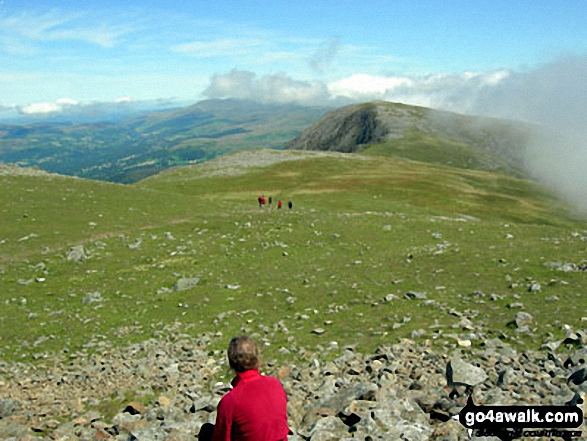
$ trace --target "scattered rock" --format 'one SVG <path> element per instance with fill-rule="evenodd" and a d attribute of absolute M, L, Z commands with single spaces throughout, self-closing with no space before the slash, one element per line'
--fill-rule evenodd
<path fill-rule="evenodd" d="M 582 399 L 587 378 L 587 350 L 580 341 L 577 348 L 564 363 L 552 352 L 516 352 L 505 342 L 495 338 L 480 337 L 485 345 L 482 349 L 459 343 L 464 349 L 449 357 L 425 344 L 406 339 L 396 344 L 381 347 L 371 354 L 360 354 L 343 342 L 325 342 L 316 348 L 326 356 L 298 346 L 292 336 L 281 349 L 295 357 L 295 362 L 282 367 L 269 359 L 264 369 L 266 373 L 278 376 L 288 394 L 289 423 L 294 433 L 290 440 L 348 440 L 355 439 L 466 440 L 467 432 L 454 418 L 466 404 L 467 391 L 474 387 L 476 399 L 485 404 L 512 405 L 522 403 L 557 405 L 577 403 Z M 217 404 L 229 388 L 224 376 L 227 369 L 225 355 L 222 351 L 210 350 L 226 337 L 219 333 L 190 337 L 178 325 L 150 340 L 120 348 L 97 337 L 82 351 L 33 366 L 22 362 L 0 362 L 0 406 L 0 433 L 7 438 L 24 439 L 42 435 L 52 439 L 194 439 L 204 424 L 215 421 Z M 116 415 L 110 419 L 94 409 L 108 409 L 113 403 L 121 403 Z M 448 337 L 447 343 L 466 342 L 472 333 Z M 467 328 L 473 315 L 464 310 L 459 324 Z M 133 394 L 132 402 L 123 401 L 129 392 Z M 324 331 L 317 327 L 313 332 L 320 336 Z M 272 340 L 257 337 L 260 342 Z"/>
<path fill-rule="evenodd" d="M 185 291 L 190 289 L 194 287 L 199 284 L 200 278 L 198 277 L 183 277 L 178 280 L 174 283 L 173 290 L 176 291 Z"/>
<path fill-rule="evenodd" d="M 86 251 L 82 245 L 78 245 L 78 246 L 71 247 L 67 253 L 66 254 L 67 261 L 80 262 L 84 262 L 87 258 Z"/>

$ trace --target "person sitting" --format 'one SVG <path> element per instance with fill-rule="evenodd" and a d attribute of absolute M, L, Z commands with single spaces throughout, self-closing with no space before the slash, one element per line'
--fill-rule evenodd
<path fill-rule="evenodd" d="M 230 366 L 236 375 L 232 381 L 233 389 L 224 396 L 218 405 L 216 423 L 212 429 L 210 424 L 202 426 L 198 440 L 226 441 L 286 441 L 289 430 L 287 418 L 287 396 L 281 383 L 277 378 L 262 375 L 258 372 L 262 362 L 259 349 L 255 342 L 250 337 L 242 335 L 233 338 L 229 344 L 227 353 Z"/>

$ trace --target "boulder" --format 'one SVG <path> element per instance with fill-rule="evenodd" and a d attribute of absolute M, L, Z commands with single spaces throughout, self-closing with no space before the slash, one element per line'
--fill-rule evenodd
<path fill-rule="evenodd" d="M 472 364 L 464 361 L 458 356 L 453 356 L 448 363 L 446 367 L 446 377 L 448 386 L 460 385 L 475 386 L 484 382 L 488 377 L 485 371 L 480 367 L 475 366 Z"/>
<path fill-rule="evenodd" d="M 66 254 L 67 261 L 80 262 L 84 262 L 87 258 L 86 251 L 82 245 L 78 245 L 78 246 L 71 247 Z"/>
<path fill-rule="evenodd" d="M 175 291 L 186 291 L 194 287 L 199 284 L 200 278 L 198 277 L 182 277 L 176 281 L 173 287 L 174 292 Z"/>

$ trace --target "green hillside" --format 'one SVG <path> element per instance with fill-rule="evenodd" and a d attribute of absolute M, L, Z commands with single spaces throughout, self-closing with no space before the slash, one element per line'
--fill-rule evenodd
<path fill-rule="evenodd" d="M 564 338 L 563 323 L 579 330 L 584 324 L 586 273 L 578 270 L 586 260 L 587 225 L 532 182 L 485 171 L 461 169 L 389 157 L 321 152 L 263 151 L 232 154 L 204 164 L 175 169 L 129 186 L 50 176 L 0 176 L 2 210 L 0 214 L 0 298 L 4 313 L 0 321 L 0 357 L 10 359 L 42 359 L 48 355 L 98 351 L 102 340 L 123 344 L 152 337 L 172 338 L 165 329 L 168 324 L 192 336 L 207 330 L 227 336 L 246 331 L 268 344 L 264 352 L 269 359 L 294 357 L 279 349 L 283 346 L 318 350 L 333 341 L 367 350 L 407 337 L 444 348 L 455 347 L 461 339 L 478 346 L 495 337 L 523 347 L 538 347 L 550 340 Z M 509 324 L 520 309 L 534 316 L 529 331 L 521 333 Z M 80 262 L 66 259 L 69 248 L 82 244 L 86 258 Z M 273 196 L 273 208 L 258 209 L 258 195 Z M 293 210 L 275 208 L 278 199 L 293 201 Z M 465 317 L 472 325 L 463 326 Z"/>
<path fill-rule="evenodd" d="M 302 150 L 336 151 L 348 153 L 360 151 L 364 153 L 402 158 L 469 169 L 496 171 L 519 177 L 525 176 L 521 166 L 525 147 L 533 128 L 520 123 L 471 116 L 390 102 L 373 102 L 343 107 L 329 112 L 287 145 L 287 149 Z"/>
<path fill-rule="evenodd" d="M 0 125 L 0 161 L 25 166 L 37 166 L 47 171 L 62 174 L 122 183 L 131 183 L 171 167 L 206 161 L 229 152 L 261 148 L 281 148 L 325 112 L 325 108 L 263 104 L 239 100 L 207 100 L 185 108 L 149 113 L 141 117 L 106 123 L 76 124 L 53 123 L 21 125 Z"/>

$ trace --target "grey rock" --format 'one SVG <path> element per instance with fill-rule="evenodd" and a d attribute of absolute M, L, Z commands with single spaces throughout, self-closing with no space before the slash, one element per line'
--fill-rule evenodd
<path fill-rule="evenodd" d="M 541 287 L 540 283 L 533 283 L 529 286 L 528 291 L 531 292 L 536 292 L 541 291 Z"/>
<path fill-rule="evenodd" d="M 29 439 L 31 432 L 30 428 L 23 425 L 17 422 L 12 421 L 9 419 L 0 419 L 0 434 L 2 435 L 2 439 L 7 440 L 12 440 L 17 441 Z"/>
<path fill-rule="evenodd" d="M 183 277 L 178 280 L 174 283 L 173 290 L 176 291 L 186 291 L 194 287 L 199 284 L 200 278 L 198 277 Z"/>
<path fill-rule="evenodd" d="M 348 427 L 337 417 L 333 416 L 329 416 L 319 420 L 315 425 L 310 432 L 311 441 L 337 441 L 348 434 Z"/>
<path fill-rule="evenodd" d="M 97 292 L 88 293 L 82 300 L 82 304 L 87 304 L 100 303 L 104 301 L 99 291 L 95 291 Z"/>
<path fill-rule="evenodd" d="M 446 367 L 446 377 L 448 386 L 463 384 L 461 385 L 475 386 L 484 382 L 488 378 L 486 372 L 481 368 L 473 365 L 464 361 L 458 356 L 453 356 L 450 360 Z"/>
<path fill-rule="evenodd" d="M 426 293 L 410 291 L 404 295 L 408 299 L 423 299 L 421 300 L 427 299 L 427 297 Z"/>
<path fill-rule="evenodd" d="M 19 410 L 20 406 L 19 402 L 13 399 L 9 398 L 0 399 L 0 419 L 6 418 L 12 415 Z"/>
<path fill-rule="evenodd" d="M 82 245 L 78 245 L 78 246 L 71 247 L 66 254 L 67 261 L 80 262 L 84 262 L 87 258 L 86 251 Z"/>
<path fill-rule="evenodd" d="M 528 313 L 526 312 L 520 311 L 516 313 L 515 320 L 514 320 L 517 327 L 520 328 L 529 326 L 532 322 L 533 321 L 533 317 Z"/>

